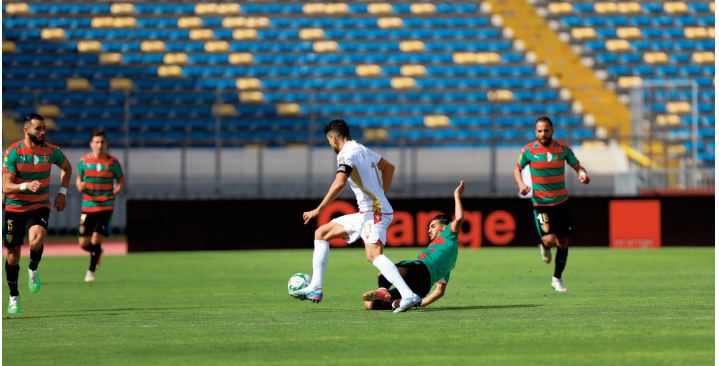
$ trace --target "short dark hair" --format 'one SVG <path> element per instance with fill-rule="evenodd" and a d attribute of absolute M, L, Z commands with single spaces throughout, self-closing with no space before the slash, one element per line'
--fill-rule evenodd
<path fill-rule="evenodd" d="M 450 221 L 448 217 L 444 214 L 440 214 L 434 217 L 433 221 L 436 220 L 441 224 L 446 226 L 447 225 L 448 225 Z"/>
<path fill-rule="evenodd" d="M 95 137 L 97 136 L 101 136 L 106 138 L 106 135 L 104 131 L 105 130 L 99 129 L 91 132 L 91 140 Z"/>
<path fill-rule="evenodd" d="M 325 135 L 331 132 L 335 133 L 337 136 L 347 138 L 345 139 L 352 140 L 349 127 L 345 121 L 341 119 L 335 119 L 330 122 L 324 127 L 324 131 Z"/>
<path fill-rule="evenodd" d="M 32 120 L 35 120 L 44 121 L 44 117 L 39 114 L 35 113 L 31 113 L 24 116 L 24 123 L 25 125 L 29 124 Z"/>
<path fill-rule="evenodd" d="M 541 116 L 543 117 L 539 117 L 535 122 L 535 126 L 537 122 L 544 122 L 548 123 L 553 129 L 553 123 L 551 119 L 547 116 Z"/>

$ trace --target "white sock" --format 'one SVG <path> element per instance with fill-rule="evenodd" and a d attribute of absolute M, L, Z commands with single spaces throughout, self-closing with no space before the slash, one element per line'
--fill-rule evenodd
<path fill-rule="evenodd" d="M 384 255 L 378 255 L 372 263 L 382 274 L 387 280 L 391 282 L 400 293 L 403 299 L 411 297 L 414 293 L 408 286 L 404 280 L 401 276 L 396 266 Z"/>
<path fill-rule="evenodd" d="M 313 289 L 322 288 L 325 270 L 329 259 L 329 242 L 325 240 L 314 240 L 313 265 L 313 269 L 312 278 L 308 288 Z"/>

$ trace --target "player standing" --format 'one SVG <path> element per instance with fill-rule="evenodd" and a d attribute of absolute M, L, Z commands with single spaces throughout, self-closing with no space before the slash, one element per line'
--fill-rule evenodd
<path fill-rule="evenodd" d="M 92 151 L 82 156 L 78 164 L 78 173 L 76 177 L 76 186 L 79 192 L 83 193 L 80 221 L 78 231 L 80 247 L 90 253 L 90 264 L 84 279 L 86 283 L 95 280 L 95 272 L 103 251 L 101 246 L 103 237 L 108 235 L 108 227 L 113 213 L 115 197 L 125 188 L 125 181 L 120 163 L 114 156 L 108 154 L 106 136 L 103 131 L 99 130 L 91 133 L 90 147 Z"/>
<path fill-rule="evenodd" d="M 24 139 L 14 143 L 6 150 L 3 161 L 3 182 L 4 208 L 3 243 L 8 250 L 5 265 L 6 278 L 10 292 L 10 296 L 7 309 L 7 314 L 16 314 L 20 312 L 18 281 L 20 265 L 21 248 L 27 231 L 30 250 L 30 261 L 28 269 L 30 292 L 37 293 L 41 286 L 38 267 L 42 257 L 44 241 L 46 235 L 50 210 L 49 191 L 51 167 L 54 163 L 61 168 L 60 174 L 61 186 L 53 204 L 57 211 L 63 211 L 66 206 L 67 187 L 71 180 L 72 167 L 59 147 L 45 142 L 46 134 L 46 125 L 42 116 L 38 114 L 30 114 L 24 117 Z"/>
<path fill-rule="evenodd" d="M 421 302 L 421 298 L 409 288 L 392 261 L 383 254 L 383 247 L 386 242 L 386 231 L 393 218 L 393 210 L 385 195 L 391 185 L 395 166 L 379 155 L 351 138 L 349 127 L 344 120 L 336 119 L 326 124 L 324 131 L 329 144 L 337 155 L 337 172 L 334 180 L 323 200 L 317 208 L 302 214 L 305 225 L 315 217 L 341 193 L 348 181 L 356 196 L 359 212 L 339 217 L 319 227 L 315 232 L 312 280 L 308 287 L 291 295 L 316 302 L 322 301 L 323 292 L 322 288 L 325 270 L 329 259 L 329 239 L 342 238 L 351 243 L 361 237 L 365 246 L 366 257 L 400 292 L 402 299 L 395 312 L 403 312 Z"/>
<path fill-rule="evenodd" d="M 590 179 L 585 170 L 575 156 L 572 150 L 567 144 L 553 139 L 554 127 L 549 117 L 544 116 L 535 121 L 535 133 L 538 140 L 523 147 L 514 170 L 514 176 L 520 195 L 526 195 L 531 189 L 533 193 L 532 198 L 536 226 L 542 241 L 539 245 L 542 259 L 547 263 L 551 262 L 551 247 L 557 246 L 554 274 L 550 285 L 558 292 L 568 291 L 562 282 L 561 277 L 567 261 L 571 230 L 571 218 L 567 201 L 569 197 L 565 185 L 565 161 L 577 172 L 580 183 L 588 184 Z M 529 164 L 532 182 L 531 188 L 524 183 L 521 176 L 521 170 Z"/>

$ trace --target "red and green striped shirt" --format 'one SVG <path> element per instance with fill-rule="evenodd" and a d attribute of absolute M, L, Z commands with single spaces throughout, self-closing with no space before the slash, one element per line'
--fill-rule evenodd
<path fill-rule="evenodd" d="M 27 147 L 25 142 L 21 140 L 13 144 L 6 150 L 3 161 L 3 174 L 15 174 L 14 182 L 20 184 L 38 180 L 41 184 L 37 192 L 32 192 L 28 190 L 18 193 L 7 194 L 5 198 L 6 212 L 26 212 L 41 208 L 50 208 L 49 191 L 51 168 L 53 164 L 60 166 L 64 164 L 66 160 L 65 155 L 58 146 L 47 143 L 31 148 Z"/>
<path fill-rule="evenodd" d="M 577 170 L 580 166 L 580 163 L 569 146 L 561 141 L 553 140 L 548 148 L 536 141 L 523 147 L 518 159 L 517 165 L 520 170 L 529 164 L 532 183 L 532 201 L 535 206 L 552 206 L 565 201 L 569 198 L 565 185 L 565 162 Z"/>
<path fill-rule="evenodd" d="M 85 213 L 89 213 L 114 210 L 114 205 L 115 195 L 113 194 L 114 180 L 119 180 L 123 175 L 122 169 L 120 163 L 114 156 L 107 154 L 107 158 L 101 158 L 95 157 L 91 152 L 82 156 L 78 164 L 78 175 L 83 183 L 84 190 L 83 191 L 81 212 Z"/>

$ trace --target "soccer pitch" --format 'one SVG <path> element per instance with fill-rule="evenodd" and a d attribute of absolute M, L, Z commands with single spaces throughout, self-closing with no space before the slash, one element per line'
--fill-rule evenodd
<path fill-rule="evenodd" d="M 82 283 L 88 260 L 84 257 L 45 257 L 41 264 L 42 290 L 34 295 L 27 290 L 27 258 L 22 258 L 20 283 L 22 314 L 8 318 L 5 311 L 9 291 L 3 279 L 2 362 L 7 365 L 424 365 L 714 365 L 714 248 L 664 248 L 657 250 L 611 250 L 607 248 L 571 248 L 564 280 L 570 292 L 558 295 L 549 287 L 553 266 L 542 263 L 535 248 L 487 248 L 461 251 L 445 296 L 429 308 L 400 314 L 362 310 L 361 293 L 376 287 L 375 270 L 365 259 L 361 248 L 331 250 L 322 304 L 297 301 L 286 294 L 286 281 L 294 272 L 311 272 L 312 250 L 153 253 L 104 258 L 95 283 Z M 385 252 L 392 261 L 414 258 L 419 250 L 390 248 Z"/>

